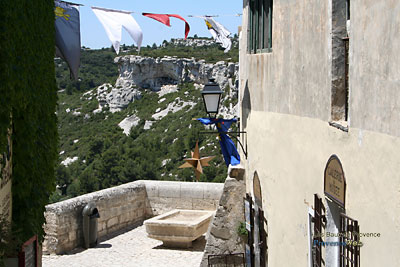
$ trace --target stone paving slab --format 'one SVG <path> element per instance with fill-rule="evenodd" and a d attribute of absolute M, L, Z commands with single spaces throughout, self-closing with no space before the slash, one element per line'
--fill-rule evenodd
<path fill-rule="evenodd" d="M 141 225 L 133 229 L 122 231 L 107 237 L 97 245 L 97 247 L 85 250 L 81 248 L 75 250 L 65 255 L 43 255 L 42 259 L 43 263 L 42 267 L 95 267 L 99 266 L 134 267 L 162 267 L 166 266 L 177 267 L 199 266 L 203 255 L 203 251 L 206 243 L 204 236 L 195 241 L 192 248 L 184 249 L 173 249 L 162 246 L 162 242 L 147 237 L 145 226 Z"/>

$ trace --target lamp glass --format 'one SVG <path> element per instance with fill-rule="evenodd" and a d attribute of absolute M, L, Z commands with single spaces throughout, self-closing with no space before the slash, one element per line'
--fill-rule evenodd
<path fill-rule="evenodd" d="M 206 108 L 206 112 L 209 113 L 218 113 L 218 108 L 220 96 L 220 94 L 205 94 L 203 95 Z"/>

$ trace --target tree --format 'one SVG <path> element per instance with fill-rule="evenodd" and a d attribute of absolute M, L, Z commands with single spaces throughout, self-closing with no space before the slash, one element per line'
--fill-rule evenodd
<path fill-rule="evenodd" d="M 77 179 L 76 179 L 68 186 L 67 191 L 68 196 L 73 197 L 79 196 L 81 193 L 80 185 L 80 181 Z"/>
<path fill-rule="evenodd" d="M 67 193 L 67 189 L 70 184 L 71 184 L 72 180 L 70 174 L 68 167 L 67 169 L 63 164 L 59 164 L 56 170 L 56 180 L 60 190 L 61 190 L 62 195 L 64 195 Z"/>
<path fill-rule="evenodd" d="M 73 86 L 71 83 L 69 83 L 66 88 L 66 92 L 68 95 L 72 95 L 74 87 Z"/>

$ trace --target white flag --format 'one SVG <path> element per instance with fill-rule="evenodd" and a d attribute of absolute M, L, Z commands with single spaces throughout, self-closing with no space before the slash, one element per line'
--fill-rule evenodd
<path fill-rule="evenodd" d="M 122 28 L 123 26 L 136 43 L 140 51 L 143 36 L 142 30 L 135 20 L 130 14 L 132 12 L 114 10 L 104 9 L 105 8 L 92 7 L 93 11 L 103 26 L 117 54 L 119 53 L 120 44 L 121 40 Z"/>
<path fill-rule="evenodd" d="M 209 31 L 218 44 L 219 42 L 223 48 L 225 48 L 224 52 L 226 53 L 231 49 L 231 45 L 232 43 L 230 37 L 229 39 L 230 32 L 222 25 L 214 20 L 213 18 L 209 17 L 201 17 L 204 19 Z"/>

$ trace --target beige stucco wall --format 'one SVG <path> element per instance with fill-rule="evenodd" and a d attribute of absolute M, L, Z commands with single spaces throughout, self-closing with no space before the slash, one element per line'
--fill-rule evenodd
<path fill-rule="evenodd" d="M 248 11 L 246 5 L 243 11 L 243 29 L 240 44 L 240 85 L 242 98 L 247 85 L 248 88 L 251 106 L 251 110 L 276 112 L 294 114 L 302 116 L 315 117 L 328 121 L 330 117 L 330 98 L 331 70 L 330 59 L 331 43 L 329 31 L 330 23 L 327 19 L 329 6 L 327 1 L 286 0 L 284 1 L 274 1 L 273 11 L 272 52 L 259 54 L 247 54 L 247 37 Z"/>
<path fill-rule="evenodd" d="M 362 238 L 364 245 L 361 249 L 361 266 L 400 266 L 400 256 L 397 252 L 400 246 L 400 93 L 399 89 L 400 65 L 400 48 L 399 19 L 400 2 L 395 0 L 373 1 L 351 0 L 349 95 L 349 133 L 328 125 L 331 117 L 332 48 L 331 30 L 332 24 L 332 1 L 281 0 L 274 1 L 272 53 L 247 54 L 247 0 L 244 0 L 243 28 L 240 44 L 240 82 L 241 126 L 248 133 L 240 138 L 248 146 L 248 159 L 242 156 L 247 178 L 247 192 L 252 192 L 252 179 L 255 171 L 259 174 L 263 197 L 263 206 L 268 222 L 268 260 L 270 266 L 308 266 L 308 211 L 313 202 L 313 195 L 317 193 L 323 197 L 323 178 L 325 165 L 332 154 L 336 154 L 342 162 L 347 182 L 346 203 L 346 213 L 359 221 L 361 232 L 381 233 L 379 238 Z"/>
<path fill-rule="evenodd" d="M 400 136 L 400 27 L 400 1 L 396 0 L 382 0 L 378 1 L 370 0 L 351 0 L 351 6 L 350 65 L 350 123 L 354 127 L 391 134 L 391 135 Z"/>
<path fill-rule="evenodd" d="M 247 126 L 248 138 L 248 158 L 245 162 L 247 177 L 247 191 L 252 192 L 252 175 L 257 171 L 261 182 L 263 205 L 268 223 L 268 258 L 271 266 L 308 266 L 308 237 L 307 233 L 308 207 L 313 204 L 313 196 L 316 192 L 323 197 L 323 178 L 326 162 L 332 154 L 336 154 L 341 160 L 344 170 L 347 184 L 346 201 L 346 214 L 359 221 L 361 233 L 369 232 L 380 233 L 380 238 L 362 238 L 364 245 L 361 249 L 361 266 L 400 266 L 400 256 L 398 252 L 400 245 L 400 154 L 400 139 L 391 136 L 353 128 L 347 133 L 332 127 L 320 120 L 290 115 L 253 111 Z"/>
<path fill-rule="evenodd" d="M 247 84 L 252 110 L 276 112 L 316 118 L 328 121 L 331 117 L 332 47 L 332 2 L 337 0 L 324 1 L 288 0 L 274 1 L 273 14 L 272 53 L 247 54 L 248 0 L 244 0 L 243 27 L 241 42 L 240 69 L 241 94 L 242 98 Z M 400 136 L 400 67 L 400 30 L 398 26 L 400 22 L 400 2 L 396 0 L 368 1 L 355 0 L 351 2 L 349 87 L 349 125 L 354 127 Z"/>

